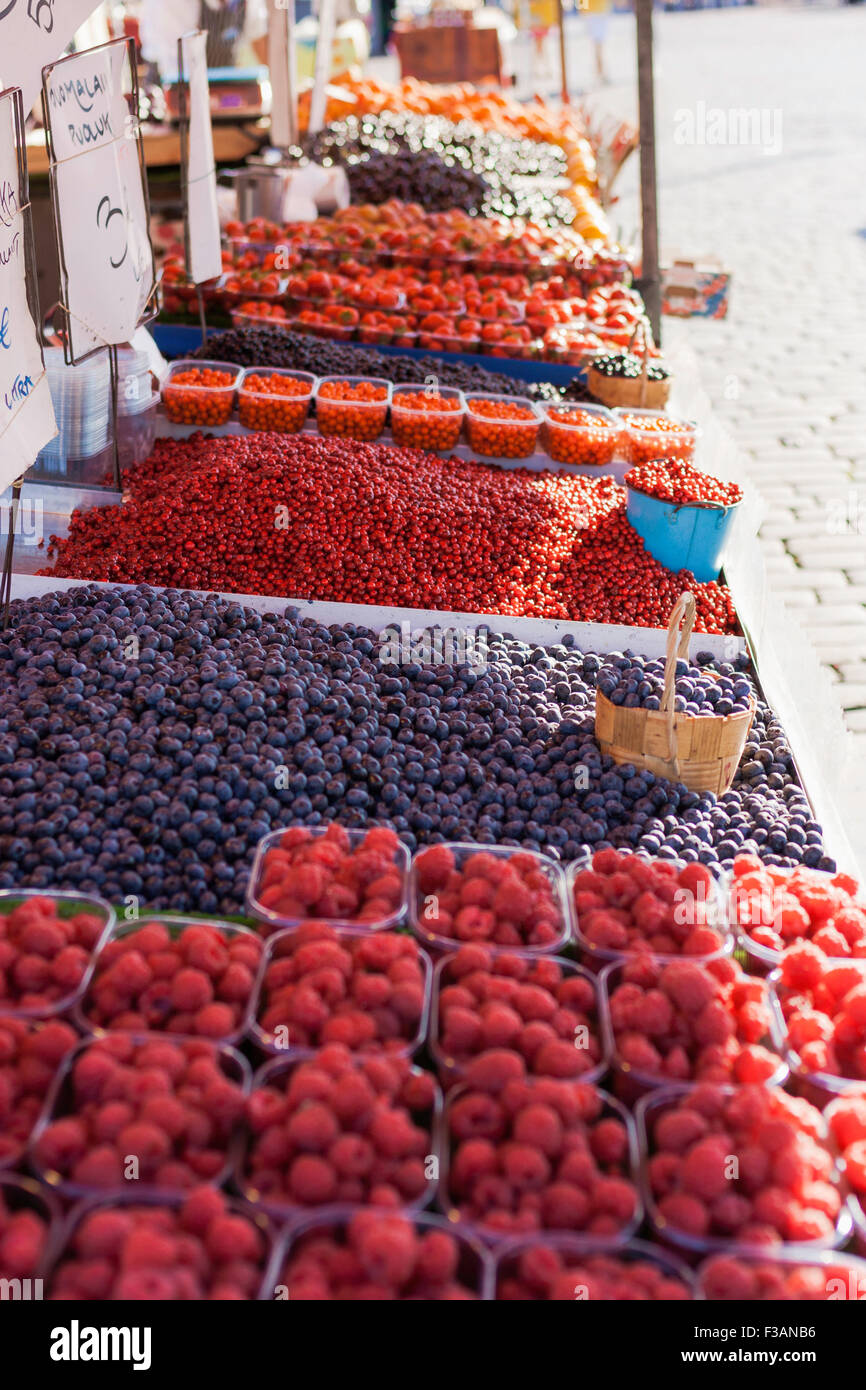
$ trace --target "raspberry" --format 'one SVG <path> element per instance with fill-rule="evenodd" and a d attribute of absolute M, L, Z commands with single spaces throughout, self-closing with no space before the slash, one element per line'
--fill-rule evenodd
<path fill-rule="evenodd" d="M 210 1003 L 197 1011 L 194 1016 L 193 1023 L 195 1033 L 199 1036 L 216 1039 L 221 1039 L 231 1034 L 235 1028 L 235 1014 L 231 1007 L 224 1003 Z"/>
<path fill-rule="evenodd" d="M 210 1004 L 213 998 L 213 988 L 210 978 L 203 971 L 192 968 L 182 968 L 174 976 L 171 983 L 170 996 L 172 1007 L 179 1011 L 195 1012 Z"/>
<path fill-rule="evenodd" d="M 293 1198 L 304 1205 L 318 1205 L 332 1200 L 336 1190 L 336 1177 L 333 1167 L 321 1157 L 305 1153 L 293 1161 L 289 1173 L 289 1188 Z"/>
<path fill-rule="evenodd" d="M 375 1225 L 365 1223 L 361 1228 L 350 1232 L 353 1244 L 366 1274 L 373 1282 L 384 1286 L 399 1287 L 408 1282 L 414 1268 L 417 1255 L 417 1238 L 411 1224 L 403 1218 L 395 1217 L 378 1220 Z"/>
<path fill-rule="evenodd" d="M 703 968 L 691 962 L 683 961 L 670 963 L 662 971 L 660 977 L 661 988 L 677 1007 L 689 1016 L 699 1014 L 717 995 L 719 987 Z"/>
<path fill-rule="evenodd" d="M 700 1237 L 706 1235 L 709 1228 L 709 1215 L 704 1204 L 695 1197 L 679 1193 L 673 1193 L 663 1197 L 658 1205 L 659 1214 L 664 1223 L 691 1236 Z"/>
<path fill-rule="evenodd" d="M 727 1189 L 729 1181 L 728 1172 L 731 1168 L 731 1155 L 725 1142 L 713 1136 L 708 1136 L 694 1144 L 683 1159 L 680 1172 L 681 1182 L 691 1194 L 709 1202 L 723 1194 Z"/>
<path fill-rule="evenodd" d="M 464 1078 L 468 1086 L 482 1090 L 494 1095 L 499 1093 L 509 1080 L 520 1079 L 525 1075 L 525 1064 L 520 1055 L 510 1050 L 492 1049 L 472 1059 L 467 1066 Z"/>
<path fill-rule="evenodd" d="M 516 1115 L 513 1121 L 513 1136 L 519 1143 L 532 1146 L 549 1157 L 555 1157 L 562 1150 L 563 1126 L 558 1114 L 549 1105 L 539 1104 L 529 1104 Z"/>

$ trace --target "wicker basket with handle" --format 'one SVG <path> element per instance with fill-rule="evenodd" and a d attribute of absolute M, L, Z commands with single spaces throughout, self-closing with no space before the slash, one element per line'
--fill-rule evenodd
<path fill-rule="evenodd" d="M 636 325 L 628 346 L 628 351 L 633 352 L 639 335 L 643 341 L 643 352 L 641 374 L 636 377 L 607 376 L 590 364 L 587 375 L 587 386 L 592 395 L 608 407 L 642 407 L 661 410 L 667 403 L 671 389 L 671 378 L 651 379 L 648 374 L 649 362 L 649 350 L 653 337 L 645 320 L 640 318 Z"/>
<path fill-rule="evenodd" d="M 722 794 L 730 788 L 757 709 L 753 695 L 747 711 L 724 715 L 692 715 L 674 712 L 676 663 L 679 658 L 688 659 L 689 642 L 695 619 L 695 601 L 692 593 L 683 592 L 672 611 L 668 626 L 664 690 L 659 711 L 614 705 L 600 691 L 596 692 L 596 738 L 603 752 L 620 764 L 630 763 L 657 776 L 685 784 L 690 790 Z M 708 668 L 704 674 L 715 676 Z"/>

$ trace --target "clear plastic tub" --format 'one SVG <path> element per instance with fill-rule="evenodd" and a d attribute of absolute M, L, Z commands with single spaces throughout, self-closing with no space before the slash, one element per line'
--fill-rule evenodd
<path fill-rule="evenodd" d="M 11 1125 L 7 1122 L 0 1133 L 0 1175 L 7 1176 L 12 1169 L 25 1170 L 27 1165 L 25 1157 L 32 1134 L 38 1124 L 58 1072 L 63 1063 L 63 1057 L 46 1082 L 41 1068 L 31 1078 L 26 1096 L 19 1095 L 14 1103 L 14 1116 L 21 1131 L 13 1137 Z M 72 1020 L 48 1017 L 41 1020 L 0 1017 L 0 1032 L 12 1033 L 16 1040 L 15 1062 L 20 1060 L 20 1041 L 15 1035 L 23 1030 L 27 1041 L 46 1027 L 61 1022 L 67 1026 L 71 1039 L 68 1052 L 73 1051 L 79 1039 Z"/>
<path fill-rule="evenodd" d="M 407 1215 L 419 1232 L 442 1231 L 458 1243 L 457 1281 L 479 1300 L 489 1298 L 491 1254 L 475 1236 L 453 1225 L 437 1214 L 425 1211 L 405 1212 L 388 1208 L 364 1208 L 365 1216 L 378 1210 L 384 1219 Z M 342 1203 L 292 1222 L 277 1243 L 263 1286 L 270 1287 L 272 1299 L 291 1298 L 291 1284 L 287 1282 L 287 1266 L 309 1236 L 343 1234 L 349 1221 L 358 1209 Z"/>
<path fill-rule="evenodd" d="M 603 407 L 577 402 L 547 402 L 544 406 L 544 419 L 541 431 L 542 448 L 555 461 L 574 465 L 604 467 L 611 463 L 619 446 L 621 428 L 612 413 Z M 566 421 L 552 418 L 552 412 L 569 417 Z"/>
<path fill-rule="evenodd" d="M 263 950 L 260 937 L 247 927 L 232 922 L 212 919 L 153 914 L 144 916 L 136 922 L 118 922 L 101 944 L 100 955 L 111 941 L 131 936 L 146 926 L 156 924 L 165 926 L 171 936 L 176 937 L 188 926 L 205 926 L 218 931 L 222 937 L 247 939 L 255 944 L 262 956 Z M 97 954 L 88 990 L 72 1011 L 74 1022 L 84 1034 L 94 1037 L 104 1037 L 115 1032 L 124 1033 L 131 1030 L 108 1028 L 95 1022 L 89 1017 L 90 994 L 92 985 L 99 975 L 100 960 Z M 239 1043 L 246 1033 L 253 1015 L 256 991 L 256 978 L 254 977 L 248 1001 L 240 1013 L 238 1027 L 216 1041 L 229 1046 Z M 201 1037 L 194 1034 L 180 1034 L 171 1030 L 152 1026 L 147 1031 L 156 1035 L 176 1039 L 183 1037 Z M 205 1041 L 215 1041 L 212 1037 Z"/>
<path fill-rule="evenodd" d="M 613 963 L 622 964 L 638 955 L 651 956 L 654 961 L 662 965 L 676 961 L 687 960 L 703 963 L 732 953 L 735 944 L 733 935 L 725 924 L 724 899 L 716 884 L 714 893 L 700 908 L 700 925 L 711 926 L 720 938 L 718 950 L 706 955 L 692 955 L 656 953 L 642 947 L 630 950 L 601 947 L 589 940 L 582 931 L 575 901 L 575 882 L 579 873 L 592 870 L 593 853 L 586 853 L 566 866 L 567 894 L 574 938 L 584 964 L 592 971 L 599 972 L 606 966 Z M 625 857 L 634 855 L 651 863 L 653 858 L 645 852 L 620 849 L 618 853 Z M 686 868 L 686 862 L 681 860 L 659 861 L 679 869 Z"/>
<path fill-rule="evenodd" d="M 233 327 L 240 328 L 255 328 L 282 329 L 288 331 L 289 323 L 289 317 L 284 314 L 277 316 L 271 312 L 258 314 L 239 308 L 230 310 L 230 319 Z M 262 301 L 264 306 L 268 301 Z M 274 307 L 268 304 L 269 309 Z"/>
<path fill-rule="evenodd" d="M 416 447 L 432 451 L 454 449 L 459 442 L 465 413 L 463 393 L 457 388 L 441 386 L 432 389 L 423 385 L 400 383 L 394 385 L 391 398 L 391 426 L 394 443 L 402 447 Z M 419 397 L 431 403 L 429 409 L 413 409 L 411 402 Z M 456 402 L 456 406 L 436 410 L 432 406 L 439 400 Z"/>
<path fill-rule="evenodd" d="M 19 905 L 33 899 L 50 899 L 55 906 L 58 918 L 68 918 L 84 912 L 102 917 L 104 926 L 89 956 L 89 960 L 79 985 L 58 998 L 51 1004 L 38 1007 L 17 1007 L 5 999 L 0 1006 L 0 1013 L 20 1019 L 43 1020 L 67 1013 L 84 996 L 92 974 L 96 955 L 115 924 L 115 913 L 109 903 L 94 895 L 71 891 L 23 889 L 19 890 L 0 890 L 0 917 L 8 916 Z"/>
<path fill-rule="evenodd" d="M 530 855 L 536 862 L 536 867 L 543 872 L 551 884 L 554 901 L 558 909 L 561 922 L 561 932 L 551 943 L 535 947 L 530 944 L 498 946 L 495 941 L 483 941 L 495 950 L 518 950 L 527 954 L 554 955 L 571 942 L 571 932 L 564 873 L 558 865 L 535 851 L 503 846 L 492 846 L 468 843 L 448 843 L 443 847 L 452 851 L 457 868 L 461 869 L 469 857 L 482 853 L 506 861 L 516 855 Z M 453 952 L 458 946 L 467 944 L 462 938 L 441 935 L 426 925 L 425 912 L 428 905 L 423 899 L 432 895 L 422 895 L 419 885 L 416 853 L 412 858 L 409 886 L 409 919 L 413 932 L 422 940 L 438 950 Z"/>
<path fill-rule="evenodd" d="M 612 413 L 618 418 L 622 427 L 621 450 L 623 457 L 633 466 L 662 458 L 689 461 L 693 459 L 700 432 L 694 422 L 668 415 L 664 410 L 637 407 L 617 407 Z M 663 420 L 668 422 L 668 428 L 655 429 L 634 422 Z"/>
<path fill-rule="evenodd" d="M 228 288 L 228 281 L 250 272 L 233 270 L 222 275 L 214 287 L 216 295 L 227 305 L 237 304 L 247 300 L 260 300 L 265 303 L 273 302 L 285 293 L 289 277 L 272 271 L 266 272 L 267 277 L 277 279 L 277 286 L 264 291 L 259 287 L 261 282 L 256 280 L 254 287 L 238 288 Z"/>
<path fill-rule="evenodd" d="M 346 437 L 371 443 L 380 436 L 385 427 L 391 395 L 391 383 L 385 379 L 360 376 L 328 376 L 320 378 L 316 391 L 316 416 L 319 433 L 327 437 Z M 380 393 L 380 397 L 373 400 L 346 400 L 322 395 L 322 389 L 333 384 L 346 385 L 353 389 L 363 384 L 373 386 Z"/>
<path fill-rule="evenodd" d="M 629 1239 L 626 1243 L 621 1240 L 578 1235 L 571 1233 L 546 1231 L 533 1238 L 522 1238 L 505 1243 L 494 1250 L 488 1298 L 498 1299 L 501 1281 L 513 1276 L 518 1260 L 526 1251 L 541 1247 L 554 1250 L 579 1260 L 600 1256 L 617 1260 L 626 1264 L 649 1263 L 657 1267 L 667 1279 L 677 1280 L 687 1292 L 686 1302 L 698 1297 L 695 1274 L 684 1262 L 668 1251 L 643 1241 Z M 590 1297 L 580 1300 L 575 1293 L 574 1298 L 578 1301 L 592 1301 Z"/>
<path fill-rule="evenodd" d="M 790 1071 L 789 1089 L 821 1109 L 834 1099 L 866 1086 L 866 1080 L 811 1071 L 802 1063 L 799 1053 L 791 1046 L 780 993 L 781 971 L 775 970 L 766 979 L 771 1012 L 771 1030 L 774 1044 L 781 1056 L 785 1058 Z M 846 959 L 842 963 L 861 967 L 866 981 L 866 961 L 862 962 Z"/>
<path fill-rule="evenodd" d="M 266 1030 L 259 1024 L 259 1017 L 267 1003 L 265 995 L 267 969 L 274 962 L 290 954 L 296 927 L 272 935 L 268 940 L 257 978 L 248 1035 L 262 1051 L 286 1059 L 299 1060 L 313 1055 L 324 1043 L 296 1047 L 292 1045 L 290 1024 L 285 1025 L 289 1030 L 288 1044 L 284 1045 L 271 1030 Z M 411 1056 L 420 1048 L 428 1034 L 433 974 L 432 962 L 426 952 L 418 946 L 418 957 L 424 976 L 424 1000 L 420 1018 L 413 1032 L 394 1046 L 383 1046 L 381 1042 L 367 1044 L 357 1050 L 363 1052 L 384 1052 L 390 1056 Z M 339 933 L 341 944 L 369 940 L 372 933 L 348 927 L 334 927 L 335 931 Z"/>
<path fill-rule="evenodd" d="M 0 1279 L 20 1279 L 22 1286 L 21 1297 L 27 1301 L 41 1299 L 42 1293 L 38 1282 L 34 1284 L 28 1281 L 43 1281 L 62 1233 L 63 1215 L 60 1203 L 52 1192 L 27 1176 L 2 1172 L 0 1176 L 0 1200 L 11 1214 L 25 1209 L 34 1212 L 45 1225 L 45 1239 L 42 1251 L 31 1269 L 23 1270 L 17 1267 L 14 1274 L 0 1262 Z M 4 1299 L 15 1298 L 12 1292 L 4 1294 Z"/>
<path fill-rule="evenodd" d="M 509 397 L 493 393 L 474 393 L 466 394 L 466 435 L 469 446 L 478 456 L 495 458 L 527 458 L 535 452 L 541 423 L 541 414 L 532 401 L 524 397 Z M 527 418 L 514 419 L 504 413 L 500 416 L 477 413 L 476 404 L 482 402 L 493 406 L 518 407 L 529 414 Z"/>
<path fill-rule="evenodd" d="M 801 1286 L 823 1292 L 822 1299 L 799 1299 L 787 1289 L 785 1293 L 785 1301 L 791 1298 L 795 1301 L 861 1301 L 866 1299 L 866 1262 L 852 1255 L 833 1252 L 817 1252 L 804 1247 L 788 1247 L 760 1254 L 737 1251 L 730 1254 L 740 1263 L 755 1270 L 762 1266 L 787 1278 L 796 1277 Z M 695 1273 L 699 1298 L 708 1301 L 743 1302 L 764 1301 L 745 1297 L 739 1289 L 732 1298 L 717 1297 L 715 1291 L 719 1286 L 714 1283 L 714 1271 L 719 1261 L 730 1257 L 717 1255 L 709 1257 L 700 1264 Z M 768 1301 L 780 1302 L 775 1296 Z"/>
<path fill-rule="evenodd" d="M 143 409 L 132 412 L 120 413 L 117 418 L 117 443 L 121 474 L 136 464 L 148 458 L 153 450 L 156 433 L 156 425 L 160 397 L 158 392 L 153 392 L 149 401 Z"/>
<path fill-rule="evenodd" d="M 303 319 L 299 317 L 289 317 L 282 325 L 290 332 L 310 335 L 338 342 L 349 342 L 353 340 L 357 329 L 357 324 L 342 324 L 327 320 L 321 317 L 311 320 Z"/>
<path fill-rule="evenodd" d="M 692 1090 L 690 1085 L 667 1086 L 643 1097 L 635 1107 L 634 1116 L 637 1129 L 640 1155 L 640 1181 L 643 1200 L 648 1220 L 659 1239 L 685 1253 L 683 1257 L 697 1260 L 714 1253 L 747 1251 L 756 1254 L 773 1254 L 777 1247 L 756 1247 L 737 1243 L 734 1239 L 711 1235 L 698 1237 L 677 1229 L 664 1219 L 659 1212 L 651 1187 L 648 1171 L 648 1161 L 654 1152 L 653 1135 L 658 1118 Z M 835 1166 L 831 1181 L 840 1191 L 842 1201 L 833 1241 L 800 1242 L 798 1248 L 809 1252 L 841 1247 L 850 1239 L 853 1224 L 836 1156 L 825 1125 L 826 1146 L 833 1155 Z M 734 1085 L 718 1087 L 729 1096 L 735 1095 L 740 1088 Z"/>
<path fill-rule="evenodd" d="M 253 1143 L 252 1135 L 247 1135 L 237 1155 L 234 1173 L 234 1184 L 246 1200 L 278 1220 L 291 1219 L 293 1225 L 300 1218 L 330 1210 L 331 1204 L 303 1205 L 293 1202 L 287 1197 L 268 1195 L 257 1188 L 247 1168 Z M 404 1201 L 399 1209 L 406 1213 L 414 1213 L 431 1205 L 438 1195 L 443 1167 L 442 1150 L 442 1092 L 434 1080 L 434 1102 L 431 1111 L 413 1112 L 414 1123 L 424 1126 L 429 1136 L 428 1156 L 436 1160 L 432 1167 L 433 1176 L 427 1179 L 426 1186 L 420 1197 L 410 1201 Z M 264 1086 L 275 1086 L 284 1089 L 291 1072 L 308 1059 L 274 1057 L 259 1068 L 253 1078 L 252 1093 Z M 429 1075 L 421 1067 L 411 1066 L 412 1075 Z M 356 1066 L 365 1060 L 362 1053 L 352 1059 Z"/>
<path fill-rule="evenodd" d="M 676 1084 L 669 1076 L 648 1073 L 635 1068 L 620 1056 L 610 1013 L 610 999 L 620 980 L 624 965 L 628 962 L 614 962 L 604 968 L 600 974 L 602 1022 L 614 1077 L 614 1087 L 616 1094 L 628 1104 L 633 1104 L 642 1098 L 656 1094 L 661 1089 L 668 1088 Z M 789 1066 L 780 1054 L 778 1067 L 764 1085 L 783 1086 L 789 1077 Z M 767 1042 L 771 1044 L 773 1050 L 777 1050 L 771 1011 L 771 1032 Z M 651 958 L 655 964 L 661 963 L 659 958 Z M 768 994 L 768 1002 L 772 1011 L 772 1002 Z"/>
<path fill-rule="evenodd" d="M 71 1253 L 71 1246 L 78 1228 L 84 1219 L 92 1213 L 107 1209 L 115 1211 L 139 1207 L 152 1207 L 179 1210 L 188 1194 L 178 1194 L 125 1190 L 112 1196 L 89 1197 L 76 1203 L 60 1227 L 46 1272 L 46 1290 L 52 1298 L 52 1284 L 65 1260 Z M 265 1212 L 254 1208 L 237 1198 L 228 1197 L 225 1210 L 231 1215 L 243 1217 L 261 1232 L 264 1244 L 259 1265 L 262 1272 L 256 1295 L 256 1302 L 269 1297 L 267 1275 L 273 1259 L 274 1249 L 280 1232 Z"/>
<path fill-rule="evenodd" d="M 461 1084 L 449 1092 L 444 1106 L 442 1124 L 439 1204 L 449 1221 L 476 1234 L 495 1247 L 516 1238 L 513 1232 L 505 1233 L 486 1225 L 481 1218 L 476 1219 L 464 1215 L 450 1189 L 450 1175 L 452 1152 L 450 1116 L 455 1104 L 470 1088 Z M 616 1234 L 616 1239 L 624 1242 L 630 1239 L 641 1226 L 644 1216 L 639 1178 L 640 1158 L 636 1127 L 632 1117 L 624 1105 L 616 1098 L 598 1087 L 590 1087 L 602 1099 L 602 1110 L 594 1125 L 607 1118 L 615 1118 L 623 1124 L 628 1137 L 628 1158 L 620 1175 L 631 1184 L 634 1190 L 634 1209 L 631 1217 Z M 526 1238 L 544 1241 L 558 1228 L 541 1228 L 536 1232 L 527 1234 Z M 572 1129 L 584 1130 L 584 1122 L 579 1121 Z M 605 1165 L 605 1176 L 612 1176 L 609 1165 Z M 527 1078 L 527 1084 L 531 1085 L 540 1078 Z M 569 1127 L 564 1125 L 565 1132 L 569 1133 Z"/>
<path fill-rule="evenodd" d="M 110 1044 L 128 1040 L 138 1047 L 153 1043 L 183 1045 L 193 1042 L 201 1046 L 208 1044 L 206 1039 L 179 1039 L 156 1033 L 114 1034 L 101 1038 L 85 1038 L 75 1050 L 69 1053 L 59 1068 L 28 1146 L 30 1167 L 41 1181 L 65 1197 L 75 1199 L 94 1196 L 121 1197 L 128 1188 L 103 1190 L 66 1177 L 55 1169 L 45 1167 L 36 1157 L 36 1148 L 43 1133 L 54 1121 L 78 1114 L 80 1109 L 74 1091 L 72 1071 L 78 1059 L 90 1048 L 103 1048 Z M 251 1087 L 252 1073 L 247 1059 L 235 1048 L 214 1042 L 211 1046 L 217 1056 L 224 1076 L 248 1095 Z M 235 1170 L 243 1140 L 243 1133 L 237 1127 L 224 1147 L 225 1163 L 216 1176 L 207 1180 L 211 1186 L 222 1187 Z M 189 1188 L 158 1188 L 149 1183 L 135 1182 L 135 1192 L 139 1195 L 153 1196 L 157 1200 L 188 1195 Z M 191 1178 L 190 1188 L 203 1180 Z"/>
<path fill-rule="evenodd" d="M 234 405 L 236 388 L 242 372 L 236 365 L 212 360 L 178 359 L 171 363 L 161 391 L 163 407 L 168 420 L 176 424 L 215 426 L 226 424 L 231 416 Z M 218 372 L 226 379 L 219 384 L 201 385 L 176 383 L 179 374 L 193 372 Z"/>
<path fill-rule="evenodd" d="M 270 933 L 289 927 L 296 927 L 314 915 L 286 917 L 262 904 L 258 896 L 265 858 L 270 850 L 281 847 L 282 837 L 291 826 L 270 833 L 259 841 L 248 880 L 246 895 L 246 904 L 249 914 L 270 928 Z M 372 924 L 346 918 L 331 918 L 316 914 L 316 919 L 337 927 L 347 927 L 370 932 L 395 928 L 406 916 L 408 904 L 410 857 L 408 849 L 400 842 L 392 861 L 399 872 L 403 886 L 400 903 L 380 921 Z M 377 828 L 373 823 L 361 828 L 345 830 L 349 840 L 350 853 L 354 854 L 363 843 L 368 831 Z M 309 839 L 314 840 L 327 834 L 327 826 L 309 827 Z"/>
<path fill-rule="evenodd" d="M 470 1059 L 459 1060 L 445 1051 L 440 1041 L 440 996 L 442 989 L 453 982 L 447 976 L 449 967 L 454 958 L 453 953 L 439 959 L 434 969 L 428 1041 L 429 1050 L 443 1084 L 461 1081 Z M 598 1083 L 609 1067 L 605 1036 L 601 1030 L 598 981 L 591 973 L 573 961 L 561 957 L 537 955 L 516 949 L 507 953 L 519 957 L 531 964 L 541 959 L 553 962 L 561 968 L 564 977 L 582 977 L 592 986 L 596 1002 L 593 1035 L 599 1045 L 601 1054 L 598 1061 L 580 1076 L 571 1079 L 587 1084 Z M 490 948 L 493 956 L 504 953 Z"/>
<path fill-rule="evenodd" d="M 478 353 L 480 346 L 480 338 L 474 337 L 462 337 L 455 334 L 418 331 L 418 347 L 428 351 L 467 354 Z"/>
<path fill-rule="evenodd" d="M 238 419 L 244 427 L 257 431 L 268 430 L 290 434 L 298 433 L 303 427 L 308 415 L 318 377 L 313 374 L 292 369 L 252 367 L 243 372 L 238 385 Z M 297 382 L 305 389 L 296 395 L 258 389 L 253 386 L 257 380 L 272 378 Z"/>

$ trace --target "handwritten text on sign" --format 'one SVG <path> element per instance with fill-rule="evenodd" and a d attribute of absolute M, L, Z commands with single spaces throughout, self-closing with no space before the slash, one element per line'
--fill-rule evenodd
<path fill-rule="evenodd" d="M 55 158 L 59 161 L 86 150 L 135 134 L 130 108 L 124 93 L 124 81 L 127 70 L 127 51 L 123 45 L 84 51 L 74 59 L 58 64 L 52 70 L 45 85 Z"/>
<path fill-rule="evenodd" d="M 57 432 L 36 329 L 27 298 L 26 265 L 26 227 L 20 201 L 20 173 L 15 141 L 14 104 L 10 94 L 0 97 L 0 438 L 0 490 L 33 463 L 38 452 Z"/>

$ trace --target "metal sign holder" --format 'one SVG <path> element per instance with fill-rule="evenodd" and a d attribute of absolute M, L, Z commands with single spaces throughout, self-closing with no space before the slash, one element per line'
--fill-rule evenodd
<path fill-rule="evenodd" d="M 43 70 L 42 100 L 43 118 L 48 155 L 51 194 L 62 295 L 59 306 L 65 319 L 65 331 L 63 335 L 64 357 L 68 365 L 79 365 L 105 349 L 99 346 L 77 355 L 73 352 L 70 329 L 69 294 L 69 272 L 65 253 L 57 185 L 57 167 L 66 160 L 58 160 L 53 133 L 51 113 L 47 94 L 49 77 L 59 68 L 82 57 L 82 53 L 75 53 L 45 66 Z M 122 46 L 126 49 L 129 84 L 126 100 L 129 110 L 129 135 L 136 143 L 150 254 L 152 287 L 143 311 L 138 320 L 137 328 L 153 321 L 159 310 L 159 292 L 154 254 L 149 232 L 150 208 L 146 166 L 140 124 L 140 99 L 134 39 L 124 37 L 93 47 L 85 52 L 98 53 Z M 119 375 L 118 344 L 105 344 L 109 357 L 114 460 L 114 479 L 117 490 L 122 489 L 117 428 Z M 84 150 L 73 158 L 88 154 Z"/>
<path fill-rule="evenodd" d="M 18 210 L 22 219 L 22 233 L 25 274 L 25 294 L 42 360 L 43 376 L 45 372 L 41 335 L 39 331 L 40 315 L 29 184 L 29 176 L 25 152 L 25 119 L 21 89 L 16 86 L 0 91 L 0 103 L 11 100 L 18 176 L 17 196 Z M 14 544 L 20 506 L 21 490 L 26 476 L 22 473 L 11 483 L 11 500 L 8 531 L 0 580 L 0 605 L 2 628 L 6 629 L 9 625 Z"/>

